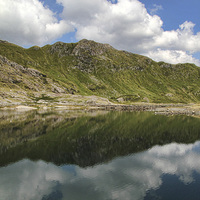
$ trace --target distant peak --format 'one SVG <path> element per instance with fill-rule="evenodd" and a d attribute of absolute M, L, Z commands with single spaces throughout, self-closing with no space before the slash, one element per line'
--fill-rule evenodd
<path fill-rule="evenodd" d="M 92 42 L 96 42 L 92 40 L 83 39 L 78 42 L 79 43 Z"/>
<path fill-rule="evenodd" d="M 53 44 L 54 45 L 62 45 L 66 43 L 59 41 Z"/>
<path fill-rule="evenodd" d="M 104 46 L 108 48 L 113 48 L 111 45 L 97 42 L 92 40 L 83 39 L 81 40 L 77 43 L 82 43 L 90 45 L 89 44 L 93 45 L 91 44 L 95 45 L 99 45 Z"/>
<path fill-rule="evenodd" d="M 104 44 L 93 41 L 91 40 L 83 39 L 79 41 L 73 51 L 74 56 L 75 55 L 80 55 L 78 56 L 85 54 L 93 56 L 98 55 L 100 55 L 106 52 L 107 50 L 112 49 L 114 48 L 108 44 Z"/>

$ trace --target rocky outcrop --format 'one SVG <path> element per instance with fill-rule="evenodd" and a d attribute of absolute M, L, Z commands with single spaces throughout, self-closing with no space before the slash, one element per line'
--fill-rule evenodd
<path fill-rule="evenodd" d="M 59 58 L 60 57 L 72 55 L 72 56 L 76 56 L 81 59 L 82 58 L 84 58 L 92 56 L 97 56 L 101 55 L 110 49 L 114 49 L 108 44 L 103 44 L 99 43 L 89 40 L 84 39 L 77 43 L 68 44 L 61 42 L 57 42 L 51 46 L 50 51 L 51 54 L 58 53 Z"/>
<path fill-rule="evenodd" d="M 8 60 L 7 58 L 0 55 L 0 66 L 7 65 L 13 68 L 18 72 L 24 73 L 31 76 L 36 77 L 46 77 L 46 75 L 35 69 L 25 67 L 14 62 Z"/>
<path fill-rule="evenodd" d="M 75 45 L 76 44 L 71 44 L 71 45 L 61 42 L 57 42 L 51 46 L 50 50 L 49 50 L 51 54 L 58 53 L 58 56 L 61 57 L 69 55 L 71 55 L 74 47 Z"/>
<path fill-rule="evenodd" d="M 82 56 L 84 57 L 101 55 L 110 49 L 113 49 L 113 47 L 112 47 L 108 44 L 103 44 L 94 42 L 94 41 L 84 39 L 80 41 L 73 50 L 72 53 L 73 54 L 76 56 Z"/>

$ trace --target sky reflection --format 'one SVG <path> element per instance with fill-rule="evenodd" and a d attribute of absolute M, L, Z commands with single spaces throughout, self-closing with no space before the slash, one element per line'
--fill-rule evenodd
<path fill-rule="evenodd" d="M 105 164 L 97 165 L 93 167 L 81 168 L 74 165 L 64 165 L 60 168 L 53 164 L 40 161 L 35 162 L 28 160 L 23 160 L 5 167 L 0 168 L 0 199 L 8 200 L 12 199 L 21 200 L 30 200 L 34 199 L 43 200 L 50 199 L 58 200 L 62 199 L 66 200 L 87 199 L 102 199 L 120 199 L 127 200 L 132 199 L 139 200 L 145 198 L 147 191 L 151 190 L 155 190 L 159 188 L 163 185 L 163 181 L 162 177 L 167 174 L 177 176 L 180 182 L 186 185 L 193 183 L 195 183 L 194 173 L 200 173 L 200 156 L 199 152 L 200 148 L 200 141 L 190 145 L 173 143 L 162 146 L 155 146 L 147 151 L 134 154 L 129 156 L 117 158 L 110 162 Z"/>

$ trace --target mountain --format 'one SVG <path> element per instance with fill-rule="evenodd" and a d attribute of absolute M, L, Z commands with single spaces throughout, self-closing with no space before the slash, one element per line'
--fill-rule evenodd
<path fill-rule="evenodd" d="M 0 41 L 0 102 L 7 102 L 20 101 L 25 102 L 43 100 L 49 100 L 54 101 L 58 97 L 71 97 L 69 98 L 84 96 L 94 96 L 101 97 L 104 103 L 106 98 L 113 102 L 128 103 L 139 102 L 162 103 L 188 103 L 200 101 L 200 68 L 190 63 L 173 65 L 162 62 L 156 62 L 147 57 L 123 51 L 117 50 L 107 44 L 102 44 L 84 39 L 76 43 L 68 43 L 58 42 L 52 45 L 47 45 L 43 47 L 34 46 L 27 49 L 5 41 Z"/>

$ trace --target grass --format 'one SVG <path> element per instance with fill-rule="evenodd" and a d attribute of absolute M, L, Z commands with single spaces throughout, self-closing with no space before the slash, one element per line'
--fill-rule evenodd
<path fill-rule="evenodd" d="M 39 70 L 56 83 L 65 88 L 66 92 L 74 94 L 87 95 L 95 95 L 108 98 L 109 99 L 116 100 L 120 97 L 124 98 L 124 102 L 140 102 L 147 98 L 152 103 L 187 103 L 194 102 L 198 103 L 200 100 L 200 76 L 200 69 L 193 64 L 186 64 L 170 65 L 163 62 L 157 63 L 146 57 L 134 54 L 116 50 L 112 48 L 108 48 L 90 41 L 85 41 L 83 42 L 69 44 L 61 43 L 56 43 L 53 45 L 47 45 L 43 47 L 32 47 L 27 49 L 8 43 L 0 43 L 0 54 L 11 60 L 29 68 L 34 68 Z M 98 54 L 92 45 L 95 45 L 103 52 Z M 80 53 L 77 55 L 73 53 L 75 50 Z M 81 43 L 85 47 L 79 47 Z"/>

